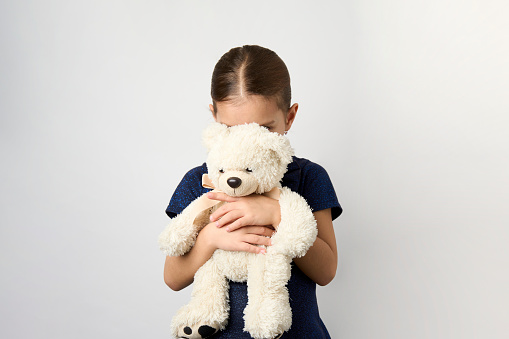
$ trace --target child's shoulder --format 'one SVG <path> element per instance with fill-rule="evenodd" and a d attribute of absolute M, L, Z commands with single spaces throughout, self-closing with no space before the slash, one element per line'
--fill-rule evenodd
<path fill-rule="evenodd" d="M 304 181 L 315 180 L 323 178 L 329 179 L 328 174 L 324 167 L 310 160 L 305 158 L 300 158 L 293 155 L 293 161 L 289 164 L 287 173 L 286 177 L 289 178 L 297 179 L 297 177 L 299 181 Z"/>
<path fill-rule="evenodd" d="M 178 185 L 173 194 L 166 210 L 167 215 L 172 218 L 178 214 L 195 199 L 208 191 L 207 189 L 202 186 L 202 178 L 203 174 L 207 173 L 207 167 L 205 163 L 201 165 L 193 168 L 186 173 Z"/>
<path fill-rule="evenodd" d="M 189 180 L 189 183 L 194 183 L 197 178 L 200 179 L 197 181 L 201 183 L 201 179 L 203 174 L 207 173 L 207 168 L 206 163 L 201 164 L 203 165 L 197 166 L 191 169 L 184 175 L 183 180 Z"/>
<path fill-rule="evenodd" d="M 187 172 L 182 179 L 177 188 L 177 190 L 189 190 L 197 193 L 201 195 L 202 193 L 206 191 L 202 186 L 202 176 L 207 173 L 207 167 L 205 162 L 202 165 L 194 167 Z"/>
<path fill-rule="evenodd" d="M 288 166 L 288 170 L 283 179 L 283 185 L 302 195 L 314 211 L 330 208 L 332 209 L 332 216 L 333 220 L 339 216 L 342 212 L 342 208 L 339 202 L 331 180 L 326 170 L 320 165 L 308 159 L 294 156 L 292 163 Z"/>
<path fill-rule="evenodd" d="M 323 166 L 317 163 L 305 158 L 301 158 L 294 156 L 293 157 L 293 161 L 290 165 L 304 171 L 314 173 L 321 172 L 325 172 L 326 174 L 326 171 Z"/>

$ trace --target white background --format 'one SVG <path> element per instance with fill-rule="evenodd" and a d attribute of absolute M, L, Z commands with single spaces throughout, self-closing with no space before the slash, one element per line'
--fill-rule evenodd
<path fill-rule="evenodd" d="M 509 219 L 508 214 L 509 126 L 509 4 L 501 0 L 357 1 L 2 1 L 0 5 L 0 178 L 1 190 L 0 213 L 0 338 L 167 338 L 170 318 L 189 298 L 190 288 L 175 293 L 162 283 L 163 257 L 157 247 L 157 237 L 168 221 L 164 211 L 172 193 L 185 171 L 204 162 L 205 152 L 200 140 L 202 129 L 212 120 L 208 111 L 211 73 L 216 62 L 230 47 L 255 43 L 275 50 L 287 64 L 292 78 L 293 100 L 301 105 L 289 137 L 298 155 L 320 163 L 328 170 L 345 213 L 334 222 L 341 261 L 334 282 L 318 289 L 320 313 L 333 338 L 506 338 L 509 315 Z"/>

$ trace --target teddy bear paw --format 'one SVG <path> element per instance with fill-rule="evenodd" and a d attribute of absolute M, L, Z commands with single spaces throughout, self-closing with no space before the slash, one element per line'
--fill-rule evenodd
<path fill-rule="evenodd" d="M 219 324 L 202 324 L 198 323 L 191 326 L 182 326 L 178 331 L 178 339 L 201 339 L 209 337 L 214 334 L 219 330 Z"/>

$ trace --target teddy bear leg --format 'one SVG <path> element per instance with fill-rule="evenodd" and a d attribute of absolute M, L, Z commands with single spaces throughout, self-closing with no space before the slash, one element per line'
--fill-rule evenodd
<path fill-rule="evenodd" d="M 173 319 L 171 327 L 173 335 L 178 338 L 199 339 L 206 338 L 212 335 L 218 331 L 224 329 L 227 323 L 229 313 L 228 294 L 229 285 L 227 280 L 218 268 L 216 263 L 211 259 L 204 264 L 197 272 L 194 280 L 190 303 L 179 310 Z"/>
<path fill-rule="evenodd" d="M 249 268 L 248 277 L 248 305 L 244 312 L 245 325 L 244 330 L 249 332 L 253 338 L 260 339 L 265 339 L 278 338 L 291 327 L 291 309 L 289 303 L 289 297 L 286 285 L 290 277 L 290 259 L 283 255 L 266 255 L 264 256 L 256 256 Z"/>

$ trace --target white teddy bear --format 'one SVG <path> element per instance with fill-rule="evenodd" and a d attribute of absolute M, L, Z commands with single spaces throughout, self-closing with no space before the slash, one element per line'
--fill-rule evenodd
<path fill-rule="evenodd" d="M 244 313 L 244 330 L 257 339 L 278 337 L 291 327 L 292 317 L 286 285 L 290 277 L 292 258 L 304 256 L 317 237 L 316 222 L 310 208 L 303 197 L 287 188 L 281 188 L 280 182 L 292 159 L 293 151 L 286 137 L 253 123 L 229 127 L 219 123 L 212 123 L 204 132 L 204 143 L 208 149 L 207 168 L 210 186 L 231 196 L 238 197 L 253 194 L 264 194 L 279 200 L 281 211 L 281 221 L 272 237 L 272 246 L 266 247 L 266 254 L 217 250 L 213 255 L 195 274 L 191 302 L 179 310 L 173 319 L 171 326 L 172 334 L 178 338 L 205 338 L 226 327 L 229 315 L 228 290 L 229 284 L 227 279 L 237 282 L 247 282 L 248 294 L 248 303 Z M 171 221 L 159 237 L 159 248 L 168 256 L 179 256 L 188 252 L 194 244 L 199 231 L 210 222 L 209 216 L 224 203 L 209 199 L 204 195 L 194 201 Z"/>

